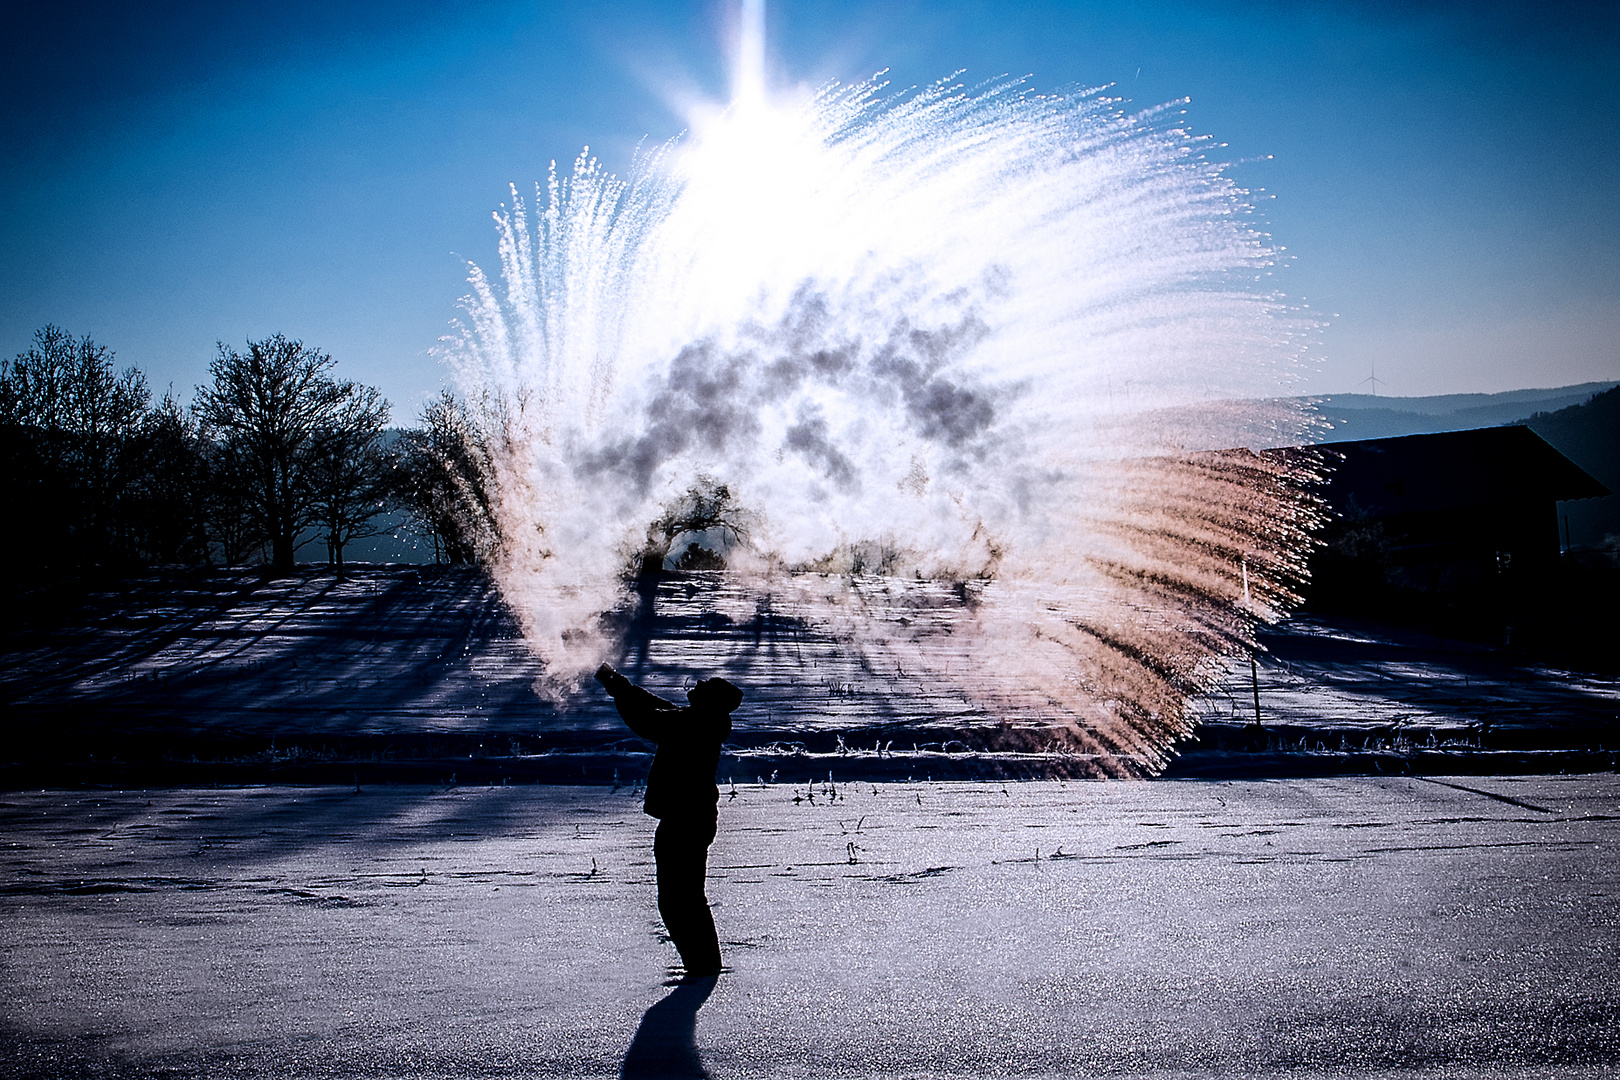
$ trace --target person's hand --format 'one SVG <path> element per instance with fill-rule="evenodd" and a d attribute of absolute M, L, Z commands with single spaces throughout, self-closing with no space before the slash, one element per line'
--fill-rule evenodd
<path fill-rule="evenodd" d="M 619 677 L 617 671 L 611 666 L 605 663 L 597 669 L 594 676 L 596 681 L 605 687 L 609 686 L 612 681 Z"/>

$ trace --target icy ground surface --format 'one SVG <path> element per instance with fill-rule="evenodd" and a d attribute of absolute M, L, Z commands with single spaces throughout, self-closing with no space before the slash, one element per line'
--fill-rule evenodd
<path fill-rule="evenodd" d="M 58 627 L 10 641 L 0 662 L 0 684 L 8 703 L 25 714 L 71 713 L 121 726 L 142 721 L 225 727 L 248 732 L 522 729 L 536 726 L 538 705 L 530 686 L 540 672 L 493 586 L 475 571 L 425 567 L 361 568 L 342 577 L 311 570 L 276 579 L 251 570 L 159 572 L 93 596 Z"/>
<path fill-rule="evenodd" d="M 1297 615 L 1262 635 L 1268 652 L 1258 659 L 1262 722 L 1329 729 L 1371 735 L 1400 729 L 1441 738 L 1477 733 L 1481 726 L 1498 732 L 1544 728 L 1556 721 L 1613 737 L 1620 714 L 1620 679 L 1559 669 L 1475 644 L 1384 626 Z M 1252 677 L 1247 663 L 1239 662 L 1213 691 L 1195 703 L 1198 717 L 1204 722 L 1249 722 L 1253 716 Z"/>
<path fill-rule="evenodd" d="M 640 753 L 603 695 L 588 693 L 558 709 L 537 698 L 532 687 L 541 672 L 497 592 L 474 570 L 433 567 L 359 567 L 341 578 L 314 568 L 277 580 L 244 570 L 157 573 L 90 600 L 55 630 L 7 635 L 0 653 L 0 696 L 18 735 L 0 760 L 64 760 L 74 754 L 127 761 L 143 752 L 172 761 L 265 757 L 318 737 L 497 736 L 483 752 L 505 753 L 506 735 L 534 735 L 540 748 Z M 1335 750 L 1375 745 L 1487 742 L 1503 748 L 1613 749 L 1620 740 L 1620 680 L 1548 668 L 1499 651 L 1416 633 L 1299 617 L 1266 634 L 1259 667 L 1262 716 L 1274 742 Z M 692 677 L 723 672 L 750 695 L 735 718 L 734 750 L 767 754 L 781 747 L 849 753 L 838 769 L 847 776 L 878 748 L 944 754 L 964 729 L 992 723 L 955 688 L 896 672 L 869 670 L 846 644 L 729 585 L 724 575 L 670 575 L 660 585 L 652 611 L 631 624 L 619 666 L 657 692 L 677 698 Z M 1200 721 L 1218 734 L 1253 720 L 1249 665 L 1239 662 L 1222 685 L 1193 704 Z M 940 763 L 890 764 L 876 775 L 925 777 Z M 132 776 L 102 782 L 143 782 Z"/>
<path fill-rule="evenodd" d="M 500 595 L 481 573 L 467 568 L 385 566 L 354 569 L 340 578 L 320 568 L 277 579 L 247 570 L 159 573 L 94 597 L 62 627 L 10 641 L 0 662 L 0 692 L 12 707 L 32 716 L 74 715 L 92 724 L 156 723 L 228 728 L 245 733 L 373 734 L 404 730 L 423 732 L 601 731 L 616 739 L 626 734 L 610 702 L 592 686 L 559 707 L 537 698 L 533 685 L 543 673 Z M 697 676 L 721 673 L 748 688 L 748 708 L 738 718 L 739 731 L 844 730 L 889 722 L 952 731 L 975 711 L 962 694 L 893 673 L 870 673 L 847 645 L 777 610 L 769 599 L 742 592 L 723 574 L 669 575 L 659 584 L 653 608 L 633 619 L 615 663 L 629 676 L 675 698 Z"/>
<path fill-rule="evenodd" d="M 1620 1067 L 1619 776 L 1364 778 L 1301 781 L 745 786 L 723 800 L 709 888 L 731 970 L 713 986 L 670 987 L 674 950 L 659 938 L 650 861 L 651 824 L 626 790 L 532 787 L 7 793 L 0 809 L 0 1074 L 146 1076 L 710 1076 L 715 1078 L 1020 1076 L 1267 1077 L 1612 1077 Z"/>

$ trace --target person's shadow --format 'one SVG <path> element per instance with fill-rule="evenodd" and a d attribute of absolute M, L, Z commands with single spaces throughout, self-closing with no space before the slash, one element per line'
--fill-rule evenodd
<path fill-rule="evenodd" d="M 714 989 L 717 978 L 682 980 L 669 994 L 646 1011 L 626 1053 L 620 1072 L 622 1080 L 665 1078 L 685 1080 L 709 1080 L 695 1045 L 695 1021 L 697 1012 Z"/>

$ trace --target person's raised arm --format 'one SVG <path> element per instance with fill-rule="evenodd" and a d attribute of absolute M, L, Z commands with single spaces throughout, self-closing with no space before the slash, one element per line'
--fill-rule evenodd
<path fill-rule="evenodd" d="M 666 734 L 665 718 L 681 707 L 635 685 L 609 665 L 603 664 L 595 674 L 595 678 L 613 698 L 620 716 L 635 734 L 654 743 L 662 741 Z"/>

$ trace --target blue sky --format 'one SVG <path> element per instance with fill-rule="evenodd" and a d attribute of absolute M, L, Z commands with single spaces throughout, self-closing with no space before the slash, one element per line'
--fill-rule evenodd
<path fill-rule="evenodd" d="M 429 353 L 465 290 L 464 259 L 495 264 L 491 209 L 585 146 L 621 170 L 639 141 L 678 134 L 686 100 L 724 97 L 727 3 L 293 3 L 66 5 L 8 17 L 0 61 L 0 355 L 13 356 L 46 321 L 89 334 L 183 395 L 204 378 L 215 345 L 282 331 L 334 353 L 344 375 L 381 386 L 407 421 L 444 378 Z M 1189 97 L 1188 127 L 1213 136 L 1291 261 L 1276 277 L 1281 290 L 1328 317 L 1308 392 L 1361 391 L 1375 363 L 1381 393 L 1426 395 L 1620 379 L 1620 24 L 1611 4 L 1173 3 L 774 2 L 768 14 L 772 68 L 779 83 L 856 80 L 884 67 L 901 87 L 966 69 L 966 79 L 1029 73 L 1036 88 L 1108 84 L 1138 107 Z"/>

